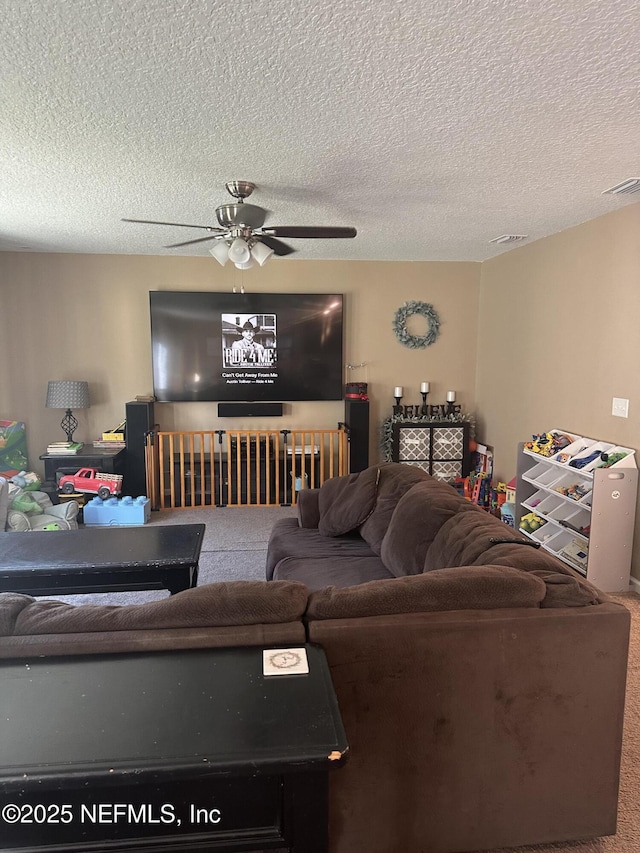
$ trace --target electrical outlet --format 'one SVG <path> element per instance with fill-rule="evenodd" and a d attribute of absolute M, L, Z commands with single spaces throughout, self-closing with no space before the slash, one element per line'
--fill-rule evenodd
<path fill-rule="evenodd" d="M 612 404 L 612 415 L 619 417 L 628 418 L 629 400 L 624 398 L 618 398 L 614 397 Z"/>

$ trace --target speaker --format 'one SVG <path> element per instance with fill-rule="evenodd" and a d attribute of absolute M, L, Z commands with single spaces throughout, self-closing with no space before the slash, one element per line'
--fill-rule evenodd
<path fill-rule="evenodd" d="M 350 460 L 350 472 L 362 471 L 369 466 L 369 400 L 345 399 L 345 422 L 349 430 Z"/>
<path fill-rule="evenodd" d="M 218 417 L 252 417 L 256 416 L 267 417 L 281 417 L 283 414 L 283 403 L 269 402 L 250 402 L 246 403 L 218 403 Z"/>
<path fill-rule="evenodd" d="M 146 494 L 145 447 L 147 433 L 154 429 L 155 425 L 154 416 L 154 404 L 150 402 L 143 402 L 134 401 L 126 403 L 125 409 L 126 420 L 125 435 L 126 447 L 125 470 L 122 493 L 133 497 L 137 497 Z"/>

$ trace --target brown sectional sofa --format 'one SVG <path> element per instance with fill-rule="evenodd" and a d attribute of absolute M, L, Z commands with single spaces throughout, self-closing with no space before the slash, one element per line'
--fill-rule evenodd
<path fill-rule="evenodd" d="M 528 546 L 524 537 L 458 496 L 453 489 L 411 466 L 386 463 L 299 494 L 299 519 L 284 519 L 275 525 L 269 546 L 266 583 L 242 582 L 204 586 L 153 604 L 124 607 L 78 607 L 11 594 L 0 595 L 0 655 L 18 656 L 230 645 L 319 644 L 326 650 L 350 746 L 350 760 L 330 777 L 330 844 L 332 853 L 449 853 L 592 837 L 615 832 L 630 613 L 545 552 Z"/>
<path fill-rule="evenodd" d="M 350 762 L 330 780 L 330 834 L 333 852 L 402 853 L 446 853 L 584 838 L 615 833 L 629 628 L 629 612 L 548 553 L 531 547 L 527 539 L 416 468 L 390 463 L 300 494 L 300 527 L 293 518 L 278 521 L 272 534 L 267 571 L 276 580 L 301 580 L 311 591 L 305 616 L 309 639 L 325 648 L 351 748 Z"/>
<path fill-rule="evenodd" d="M 184 591 L 162 600 L 140 605 L 72 605 L 56 600 L 38 600 L 24 594 L 0 593 L 0 658 L 19 658 L 36 655 L 93 654 L 136 651 L 155 651 L 175 649 L 298 644 L 305 642 L 305 630 L 302 620 L 308 601 L 307 589 L 301 583 L 283 582 L 271 585 L 256 581 L 240 581 L 205 585 Z"/>

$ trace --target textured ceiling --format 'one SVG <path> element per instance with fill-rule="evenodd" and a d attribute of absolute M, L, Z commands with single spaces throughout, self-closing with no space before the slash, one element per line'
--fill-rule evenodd
<path fill-rule="evenodd" d="M 230 201 L 224 182 L 241 178 L 258 184 L 250 202 L 270 209 L 267 225 L 350 225 L 359 229 L 354 240 L 287 240 L 299 250 L 289 258 L 400 260 L 484 260 L 510 248 L 488 242 L 506 232 L 538 239 L 640 199 L 640 194 L 613 198 L 602 191 L 630 177 L 640 177 L 640 5 L 637 0 L 333 0 L 321 4 L 299 0 L 250 0 L 244 3 L 197 0 L 2 0 L 0 7 L 0 250 L 177 255 L 206 255 L 208 243 L 168 251 L 163 245 L 204 235 L 201 230 L 121 223 L 122 217 L 215 225 L 215 206 Z"/>

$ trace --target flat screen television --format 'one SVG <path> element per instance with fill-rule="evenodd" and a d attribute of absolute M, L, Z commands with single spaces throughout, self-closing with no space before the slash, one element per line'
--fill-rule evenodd
<path fill-rule="evenodd" d="M 343 398 L 343 298 L 341 294 L 276 293 L 230 293 L 190 291 L 152 291 L 150 295 L 151 336 L 154 392 L 157 400 L 163 402 L 206 401 L 289 401 L 338 400 Z"/>

